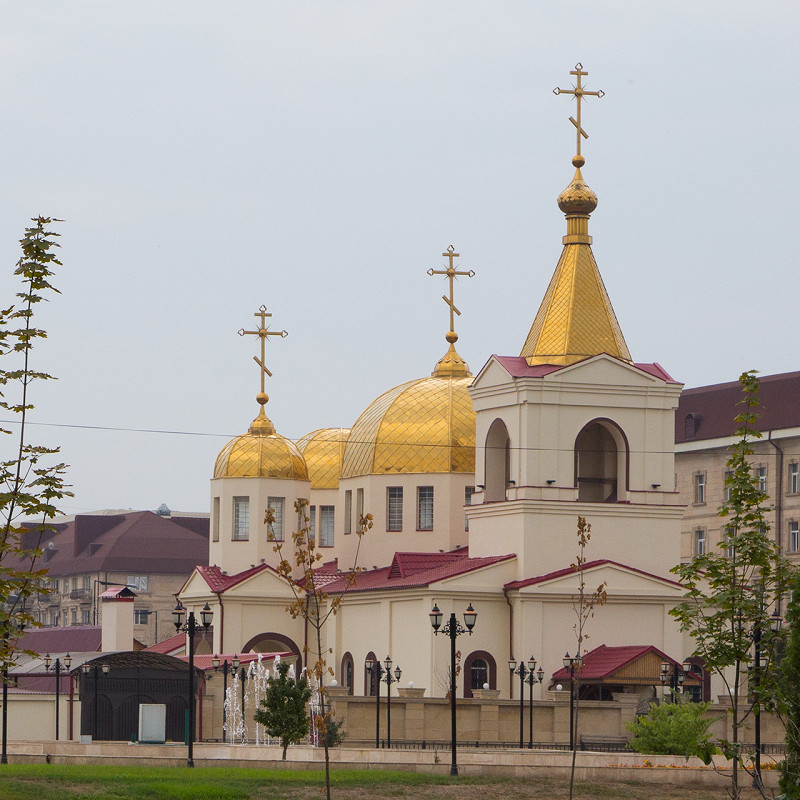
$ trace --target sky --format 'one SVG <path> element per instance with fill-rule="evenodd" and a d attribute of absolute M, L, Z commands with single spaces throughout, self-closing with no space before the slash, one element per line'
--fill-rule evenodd
<path fill-rule="evenodd" d="M 58 217 L 62 265 L 53 281 L 61 292 L 41 307 L 38 322 L 49 334 L 35 349 L 34 365 L 59 377 L 35 388 L 30 441 L 61 447 L 75 495 L 61 505 L 69 515 L 107 508 L 207 511 L 215 455 L 256 416 L 259 375 L 254 337 L 238 337 L 263 303 L 287 337 L 267 344 L 269 415 L 280 433 L 294 439 L 320 427 L 349 427 L 374 398 L 400 382 L 428 375 L 447 348 L 446 280 L 425 273 L 447 265 L 441 254 L 453 244 L 459 267 L 476 273 L 456 283 L 458 349 L 475 374 L 492 354 L 518 355 L 557 262 L 567 225 L 554 201 L 573 176 L 575 100 L 552 91 L 573 86 L 570 70 L 583 63 L 585 88 L 606 93 L 583 104 L 585 179 L 600 200 L 590 222 L 593 250 L 634 361 L 658 362 L 687 387 L 734 380 L 747 368 L 770 374 L 797 370 L 797 249 L 793 239 L 798 185 L 794 143 L 800 130 L 798 103 L 800 4 L 792 0 L 765 3 L 494 0 L 274 2 L 27 0 L 0 9 L 0 303 L 7 308 L 19 287 L 13 274 L 23 230 L 36 215 Z M 11 437 L 2 438 L 0 457 L 11 457 Z"/>

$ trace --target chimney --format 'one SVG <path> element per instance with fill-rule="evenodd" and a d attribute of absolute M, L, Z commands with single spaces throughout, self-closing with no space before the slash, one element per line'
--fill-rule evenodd
<path fill-rule="evenodd" d="M 129 588 L 122 586 L 109 587 L 100 597 L 102 605 L 101 627 L 102 637 L 101 652 L 131 651 L 133 648 L 134 602 L 136 595 Z"/>

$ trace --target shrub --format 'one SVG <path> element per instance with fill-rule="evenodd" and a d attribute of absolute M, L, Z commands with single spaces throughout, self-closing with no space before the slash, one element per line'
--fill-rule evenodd
<path fill-rule="evenodd" d="M 711 755 L 717 751 L 711 742 L 708 730 L 712 719 L 703 718 L 709 707 L 708 703 L 679 702 L 676 695 L 674 703 L 651 703 L 648 715 L 639 717 L 625 727 L 635 735 L 628 747 L 636 752 L 659 755 L 699 756 L 705 763 L 710 763 Z"/>

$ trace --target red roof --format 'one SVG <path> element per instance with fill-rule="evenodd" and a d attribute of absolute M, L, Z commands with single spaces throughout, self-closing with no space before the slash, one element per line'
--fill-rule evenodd
<path fill-rule="evenodd" d="M 241 666 L 248 666 L 250 663 L 258 661 L 259 655 L 263 661 L 272 661 L 278 656 L 285 659 L 294 658 L 296 654 L 289 652 L 282 652 L 278 653 L 253 653 L 239 654 L 238 658 Z M 213 655 L 204 654 L 200 655 L 195 654 L 194 659 L 194 664 L 196 668 L 206 671 L 213 671 Z M 220 655 L 220 664 L 228 659 L 229 665 L 232 661 L 233 655 Z M 178 660 L 188 661 L 188 655 L 177 656 Z"/>
<path fill-rule="evenodd" d="M 224 592 L 247 579 L 266 570 L 271 570 L 272 568 L 265 564 L 259 564 L 241 572 L 233 575 L 229 575 L 221 570 L 219 566 L 215 565 L 209 566 L 196 566 L 197 571 L 204 579 L 214 593 L 220 593 Z"/>
<path fill-rule="evenodd" d="M 657 653 L 662 661 L 665 659 L 674 664 L 678 663 L 664 654 L 661 650 L 651 645 L 640 645 L 609 647 L 605 645 L 601 645 L 583 656 L 583 663 L 580 673 L 581 681 L 606 679 L 622 668 L 652 651 Z M 565 666 L 553 673 L 552 680 L 568 680 L 570 676 L 570 670 Z"/>
<path fill-rule="evenodd" d="M 350 588 L 350 592 L 377 590 L 390 590 L 426 586 L 441 580 L 470 572 L 515 558 L 515 554 L 470 559 L 467 547 L 453 552 L 432 554 L 420 553 L 397 553 L 390 566 L 358 573 L 355 585 Z M 338 580 L 330 583 L 326 588 L 329 592 L 343 591 L 347 586 L 347 575 L 339 575 Z"/>
<path fill-rule="evenodd" d="M 574 574 L 577 570 L 571 566 L 542 575 L 520 580 L 513 581 L 506 584 L 504 588 L 509 589 L 517 589 L 541 583 L 568 575 Z M 589 570 L 604 565 L 613 565 L 629 571 L 667 583 L 677 586 L 682 586 L 677 582 L 672 580 L 655 574 L 608 559 L 598 559 L 586 563 L 582 566 L 581 571 Z"/>
<path fill-rule="evenodd" d="M 102 638 L 100 626 L 74 626 L 61 628 L 40 628 L 27 631 L 17 644 L 17 650 L 30 650 L 37 653 L 95 652 L 100 651 Z"/>
<path fill-rule="evenodd" d="M 136 596 L 127 586 L 118 586 L 110 587 L 105 591 L 100 594 L 100 600 L 111 600 L 133 602 Z"/>
<path fill-rule="evenodd" d="M 675 418 L 675 443 L 733 436 L 738 424 L 733 419 L 742 409 L 737 405 L 742 399 L 742 390 L 738 381 L 683 390 Z M 756 426 L 759 431 L 778 430 L 800 426 L 800 371 L 760 377 L 759 405 L 755 410 L 758 415 Z M 691 415 L 694 425 L 687 426 L 686 421 Z"/>
<path fill-rule="evenodd" d="M 168 655 L 173 655 L 175 651 L 185 648 L 186 638 L 184 633 L 178 633 L 144 649 L 149 652 L 153 652 Z"/>
<path fill-rule="evenodd" d="M 529 365 L 526 358 L 522 356 L 502 356 L 495 355 L 493 356 L 512 377 L 543 377 L 548 374 L 566 368 L 563 366 L 543 364 L 539 365 Z M 633 363 L 632 366 L 644 372 L 669 383 L 677 383 L 659 363 Z"/>

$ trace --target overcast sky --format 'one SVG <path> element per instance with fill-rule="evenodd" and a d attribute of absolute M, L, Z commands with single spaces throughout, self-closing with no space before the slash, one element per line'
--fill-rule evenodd
<path fill-rule="evenodd" d="M 590 224 L 596 257 L 634 360 L 659 362 L 687 387 L 732 380 L 749 367 L 767 374 L 798 370 L 797 157 L 800 4 L 793 0 L 764 3 L 607 1 L 365 2 L 94 2 L 6 2 L 0 14 L 0 268 L 0 301 L 6 307 L 17 289 L 12 274 L 23 228 L 37 213 L 61 218 L 62 267 L 55 280 L 62 293 L 41 310 L 50 338 L 36 350 L 35 366 L 60 378 L 37 389 L 32 442 L 61 444 L 76 496 L 62 505 L 68 514 L 104 508 L 206 510 L 214 458 L 229 437 L 244 432 L 257 412 L 256 342 L 236 335 L 263 302 L 289 337 L 268 343 L 268 413 L 280 433 L 295 439 L 318 427 L 348 427 L 376 396 L 400 382 L 428 375 L 446 348 L 445 282 L 425 273 L 446 263 L 440 254 L 452 243 L 474 275 L 456 286 L 458 349 L 475 374 L 492 353 L 518 355 L 559 256 L 566 223 L 554 200 L 572 178 L 574 100 L 551 91 L 572 86 L 569 72 L 579 60 L 589 73 L 584 85 L 607 93 L 584 104 L 584 177 L 600 199 Z"/>

